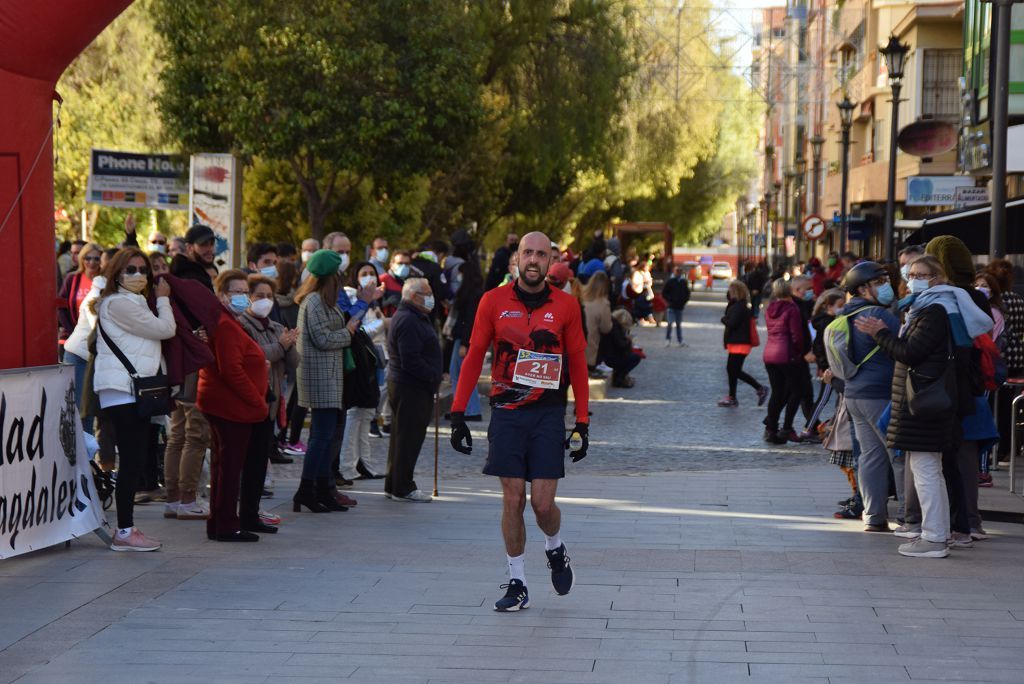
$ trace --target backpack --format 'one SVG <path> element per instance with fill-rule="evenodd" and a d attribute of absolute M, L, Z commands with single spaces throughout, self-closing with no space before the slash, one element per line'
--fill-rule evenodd
<path fill-rule="evenodd" d="M 854 363 L 850 355 L 851 328 L 850 319 L 857 314 L 870 308 L 875 308 L 874 305 L 868 305 L 846 314 L 837 315 L 835 319 L 824 329 L 826 355 L 828 360 L 829 368 L 834 376 L 842 380 L 848 380 L 854 377 L 861 366 L 876 354 L 879 350 L 878 344 L 858 363 Z"/>

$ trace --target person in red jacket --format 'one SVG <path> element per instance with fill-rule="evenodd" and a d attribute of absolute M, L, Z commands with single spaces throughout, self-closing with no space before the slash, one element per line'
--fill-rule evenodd
<path fill-rule="evenodd" d="M 764 348 L 763 357 L 771 388 L 765 425 L 764 440 L 773 444 L 784 444 L 788 441 L 797 442 L 802 441 L 793 429 L 793 421 L 802 397 L 800 373 L 804 367 L 801 362 L 806 350 L 806 336 L 799 308 L 793 300 L 789 281 L 779 277 L 772 284 L 772 301 L 766 311 L 767 340 Z M 785 407 L 782 430 L 778 429 L 778 420 Z"/>
<path fill-rule="evenodd" d="M 243 329 L 235 317 L 249 306 L 249 288 L 246 274 L 239 270 L 230 270 L 219 274 L 215 286 L 216 293 L 224 305 L 215 328 L 208 331 L 216 362 L 200 370 L 196 405 L 209 421 L 213 435 L 212 441 L 210 514 L 207 524 L 207 538 L 219 541 L 258 541 L 260 536 L 241 528 L 238 509 L 241 476 L 253 427 L 267 419 L 268 364 L 262 349 Z"/>
<path fill-rule="evenodd" d="M 553 254 L 551 239 L 536 231 L 525 236 L 518 245 L 519 277 L 508 286 L 488 290 L 480 301 L 452 405 L 451 442 L 454 449 L 467 455 L 472 451 L 472 440 L 464 414 L 471 391 L 475 391 L 486 351 L 493 345 L 491 405 L 492 411 L 488 434 L 488 455 L 483 473 L 500 477 L 504 504 L 502 524 L 510 577 L 505 596 L 495 602 L 495 610 L 505 612 L 528 607 L 529 600 L 525 580 L 525 523 L 526 482 L 531 481 L 530 501 L 546 542 L 545 547 L 553 586 L 559 595 L 568 594 L 574 580 L 565 547 L 559 536 L 561 513 L 555 502 L 558 480 L 564 476 L 564 449 L 570 449 L 574 463 L 585 457 L 588 446 L 588 375 L 585 338 L 579 304 L 573 296 L 550 287 L 545 281 Z M 570 439 L 565 438 L 566 378 L 574 389 L 576 424 Z"/>

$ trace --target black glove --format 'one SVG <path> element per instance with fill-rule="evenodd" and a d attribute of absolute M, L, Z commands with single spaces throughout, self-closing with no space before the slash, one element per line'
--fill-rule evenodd
<path fill-rule="evenodd" d="M 589 425 L 586 423 L 577 422 L 570 436 L 565 442 L 565 449 L 571 449 L 570 443 L 573 433 L 578 433 L 582 441 L 582 445 L 579 449 L 571 451 L 570 455 L 574 463 L 579 461 L 586 457 L 589 445 L 589 436 L 588 438 Z"/>
<path fill-rule="evenodd" d="M 465 420 L 463 412 L 452 412 L 451 417 L 451 431 L 450 442 L 453 449 L 460 453 L 468 455 L 472 453 L 472 437 L 468 426 Z"/>

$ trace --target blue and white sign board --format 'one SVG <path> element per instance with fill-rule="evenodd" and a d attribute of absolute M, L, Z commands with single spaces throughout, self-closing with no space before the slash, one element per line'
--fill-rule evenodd
<path fill-rule="evenodd" d="M 970 176 L 914 176 L 907 179 L 907 193 L 906 206 L 935 206 L 954 205 L 956 201 L 957 189 L 967 187 L 975 187 L 974 179 Z"/>

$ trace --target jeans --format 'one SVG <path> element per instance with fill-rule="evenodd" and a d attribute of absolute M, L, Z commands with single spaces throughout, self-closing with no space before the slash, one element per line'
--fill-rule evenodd
<path fill-rule="evenodd" d="M 667 320 L 668 324 L 666 334 L 666 340 L 671 342 L 673 323 L 676 326 L 677 340 L 680 344 L 683 342 L 682 324 L 684 308 L 675 309 L 670 307 L 666 311 Z"/>
<path fill-rule="evenodd" d="M 738 380 L 741 380 L 756 390 L 760 390 L 762 386 L 756 379 L 743 371 L 743 366 L 747 355 L 743 354 L 735 354 L 729 353 L 727 360 L 727 370 L 729 389 L 729 396 L 734 398 L 736 397 Z"/>
<path fill-rule="evenodd" d="M 946 487 L 946 483 L 942 473 L 942 455 L 938 452 L 907 452 L 906 457 L 908 465 L 913 475 L 915 489 L 922 508 L 921 537 L 928 541 L 944 544 L 949 536 L 950 528 L 949 502 Z"/>
<path fill-rule="evenodd" d="M 148 445 L 150 419 L 139 417 L 135 403 L 130 403 L 102 409 L 104 417 L 113 424 L 116 435 L 116 442 L 118 453 L 118 474 L 115 492 L 115 499 L 117 507 L 117 527 L 123 529 L 133 528 L 134 498 Z"/>
<path fill-rule="evenodd" d="M 313 408 L 311 412 L 311 423 L 309 441 L 303 463 L 301 478 L 305 480 L 313 480 L 318 477 L 328 477 L 330 473 L 330 467 L 334 456 L 331 452 L 331 446 L 340 423 L 342 431 L 344 427 L 344 412 L 335 408 Z"/>
<path fill-rule="evenodd" d="M 80 357 L 71 352 L 65 350 L 63 358 L 63 364 L 74 366 L 75 398 L 76 404 L 81 412 L 82 406 L 82 397 L 84 381 L 88 360 Z M 94 416 L 81 414 L 80 416 L 84 431 L 90 434 L 94 434 Z"/>
<path fill-rule="evenodd" d="M 449 371 L 451 380 L 451 384 L 453 388 L 457 387 L 462 365 L 464 359 L 461 357 L 459 352 L 463 345 L 461 340 L 456 339 L 453 344 L 450 367 Z M 475 385 L 470 394 L 465 410 L 465 415 L 470 416 L 481 416 L 481 406 L 478 392 Z"/>
<path fill-rule="evenodd" d="M 858 465 L 858 481 L 864 505 L 863 522 L 870 525 L 885 525 L 888 519 L 887 504 L 889 492 L 889 471 L 893 470 L 896 483 L 897 496 L 902 504 L 904 486 L 903 461 L 895 459 L 885 443 L 885 438 L 877 426 L 880 416 L 889 403 L 889 399 L 857 399 L 846 396 L 845 400 L 847 409 L 854 427 L 855 435 L 860 447 L 860 453 Z"/>

